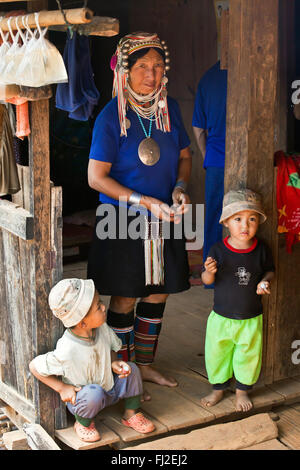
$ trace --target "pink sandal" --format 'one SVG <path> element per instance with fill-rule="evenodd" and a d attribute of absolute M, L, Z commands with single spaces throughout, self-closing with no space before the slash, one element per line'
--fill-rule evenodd
<path fill-rule="evenodd" d="M 74 429 L 77 435 L 82 441 L 87 442 L 95 442 L 101 439 L 101 436 L 97 429 L 96 429 L 94 421 L 92 421 L 90 425 L 88 427 L 84 426 L 76 420 L 74 424 Z"/>
<path fill-rule="evenodd" d="M 122 419 L 122 423 L 126 426 L 130 427 L 136 431 L 143 434 L 149 433 L 155 430 L 155 425 L 140 412 L 133 416 L 129 419 L 128 420 Z"/>

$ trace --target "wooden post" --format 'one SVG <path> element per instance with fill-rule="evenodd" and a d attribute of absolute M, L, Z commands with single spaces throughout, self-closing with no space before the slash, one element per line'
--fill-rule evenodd
<path fill-rule="evenodd" d="M 30 103 L 30 120 L 31 132 L 29 140 L 30 192 L 30 211 L 34 216 L 35 283 L 34 288 L 36 320 L 33 330 L 34 349 L 37 355 L 45 353 L 53 348 L 51 333 L 53 317 L 48 306 L 48 298 L 51 282 L 51 274 L 48 257 L 51 250 L 50 218 L 51 212 L 50 183 L 50 161 L 49 138 L 49 106 L 48 99 Z M 35 381 L 34 403 L 36 410 L 38 423 L 52 436 L 54 435 L 54 423 L 55 415 L 53 407 L 53 391 L 40 382 Z M 48 0 L 38 0 L 28 3 L 28 11 L 34 11 L 47 8 Z"/>
<path fill-rule="evenodd" d="M 259 235 L 272 247 L 275 243 L 273 201 L 274 203 L 274 167 L 275 133 L 278 68 L 278 48 L 279 0 L 253 0 L 249 1 L 239 0 L 231 0 L 229 12 L 228 84 L 226 138 L 225 191 L 247 187 L 261 194 L 268 219 L 260 228 Z M 269 299 L 264 298 L 264 366 L 266 371 L 273 360 L 268 353 L 269 343 L 268 339 L 273 335 L 275 326 L 274 317 L 271 322 L 270 306 L 276 304 L 276 279 L 272 286 L 272 293 Z"/>

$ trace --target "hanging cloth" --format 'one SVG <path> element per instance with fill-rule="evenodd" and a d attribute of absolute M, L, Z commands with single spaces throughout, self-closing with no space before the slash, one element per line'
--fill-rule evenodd
<path fill-rule="evenodd" d="M 9 115 L 5 105 L 0 105 L 0 196 L 17 193 L 20 189 L 20 185 L 18 175 L 16 163 L 14 155 L 13 142 L 13 137 Z"/>
<path fill-rule="evenodd" d="M 300 156 L 287 156 L 281 151 L 275 152 L 275 161 L 278 169 L 277 176 L 277 193 L 278 225 L 278 233 L 285 233 L 286 239 L 286 249 L 288 253 L 291 253 L 293 244 L 300 241 Z"/>
<path fill-rule="evenodd" d="M 69 79 L 68 83 L 58 84 L 56 94 L 56 108 L 69 112 L 69 117 L 76 120 L 87 121 L 92 115 L 94 107 L 98 102 L 100 94 L 95 86 L 91 61 L 89 43 L 89 38 L 85 36 L 81 35 L 74 31 L 71 36 L 69 30 L 67 35 L 67 40 L 63 56 Z"/>

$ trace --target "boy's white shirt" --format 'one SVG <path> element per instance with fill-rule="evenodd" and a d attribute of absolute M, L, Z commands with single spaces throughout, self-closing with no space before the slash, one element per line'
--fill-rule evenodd
<path fill-rule="evenodd" d="M 99 384 L 104 390 L 109 391 L 114 385 L 113 375 L 111 367 L 111 350 L 118 352 L 122 345 L 121 341 L 110 327 L 105 323 L 97 329 L 94 342 L 88 342 L 76 337 L 67 330 L 58 341 L 55 350 L 34 358 L 33 363 L 38 373 L 42 376 L 47 376 L 52 375 L 61 376 L 63 382 L 77 386 L 83 386 L 89 384 Z"/>

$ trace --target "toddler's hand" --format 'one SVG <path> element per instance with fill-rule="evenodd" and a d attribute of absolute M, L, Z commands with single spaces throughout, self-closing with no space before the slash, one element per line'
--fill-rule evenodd
<path fill-rule="evenodd" d="M 258 283 L 256 293 L 259 295 L 270 294 L 270 283 L 267 281 L 260 281 L 262 282 Z"/>
<path fill-rule="evenodd" d="M 120 378 L 125 378 L 129 376 L 131 372 L 131 368 L 128 363 L 127 363 L 124 361 L 113 361 L 112 364 L 112 371 L 119 375 Z"/>
<path fill-rule="evenodd" d="M 217 262 L 212 257 L 208 257 L 205 262 L 204 265 L 205 268 L 207 272 L 212 273 L 210 274 L 215 274 L 217 271 Z"/>
<path fill-rule="evenodd" d="M 81 389 L 81 387 L 76 387 L 72 385 L 65 384 L 60 392 L 61 401 L 62 400 L 64 402 L 69 402 L 73 405 L 75 405 L 76 401 L 76 392 L 80 391 Z"/>

